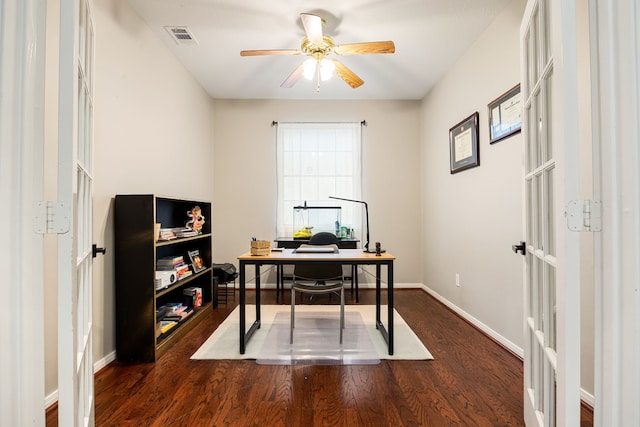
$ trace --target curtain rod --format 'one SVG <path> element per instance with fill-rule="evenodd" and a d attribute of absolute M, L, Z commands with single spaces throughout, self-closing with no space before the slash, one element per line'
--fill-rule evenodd
<path fill-rule="evenodd" d="M 285 122 L 285 123 L 306 124 L 338 124 L 351 123 L 355 123 L 353 122 Z M 367 126 L 367 124 L 366 120 L 363 120 L 360 122 L 361 126 Z M 276 126 L 280 123 L 277 121 L 272 121 L 271 126 Z"/>

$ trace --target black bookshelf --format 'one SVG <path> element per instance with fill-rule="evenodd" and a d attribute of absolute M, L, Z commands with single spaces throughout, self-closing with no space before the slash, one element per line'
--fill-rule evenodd
<path fill-rule="evenodd" d="M 114 227 L 115 231 L 116 337 L 117 360 L 125 362 L 153 362 L 190 329 L 195 326 L 214 305 L 212 257 L 211 202 L 171 198 L 149 194 L 145 195 L 116 195 L 115 200 Z M 156 263 L 159 258 L 182 256 L 186 264 L 192 263 L 187 253 L 197 249 L 205 269 L 196 272 L 190 267 L 190 275 L 165 286 L 156 284 Z M 168 303 L 185 301 L 184 292 L 186 288 L 201 288 L 202 305 L 166 332 L 162 332 L 156 310 Z M 188 213 L 194 206 L 199 206 L 205 221 L 200 234 L 187 237 L 178 237 L 165 241 L 159 241 L 155 224 L 159 224 L 163 229 L 184 227 L 189 219 Z"/>

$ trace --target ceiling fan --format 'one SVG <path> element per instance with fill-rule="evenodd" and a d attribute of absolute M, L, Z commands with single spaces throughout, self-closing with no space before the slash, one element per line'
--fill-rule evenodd
<path fill-rule="evenodd" d="M 327 58 L 332 54 L 341 55 L 368 54 L 389 54 L 395 52 L 395 44 L 391 41 L 383 41 L 336 45 L 331 37 L 323 34 L 323 28 L 324 20 L 319 16 L 307 13 L 301 13 L 301 19 L 306 35 L 302 42 L 300 49 L 252 50 L 244 50 L 240 52 L 240 56 L 289 55 L 305 55 L 309 58 L 298 66 L 282 83 L 280 87 L 289 88 L 293 87 L 302 76 L 310 80 L 317 78 L 317 90 L 319 91 L 321 80 L 327 80 L 334 72 L 351 87 L 355 89 L 365 82 L 339 60 Z"/>

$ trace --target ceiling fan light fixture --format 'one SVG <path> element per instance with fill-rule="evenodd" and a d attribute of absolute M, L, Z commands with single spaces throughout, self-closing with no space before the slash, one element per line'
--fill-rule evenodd
<path fill-rule="evenodd" d="M 301 77 L 317 81 L 317 91 L 319 92 L 320 82 L 329 79 L 334 73 L 348 85 L 354 89 L 363 85 L 364 81 L 340 61 L 327 59 L 331 55 L 390 54 L 395 52 L 395 44 L 391 41 L 366 42 L 336 45 L 330 36 L 323 34 L 323 28 L 324 20 L 320 17 L 311 13 L 300 14 L 306 37 L 302 41 L 299 49 L 243 50 L 239 54 L 243 56 L 286 55 L 303 55 L 309 58 L 305 61 L 299 64 L 280 86 L 284 88 L 292 88 Z"/>
<path fill-rule="evenodd" d="M 314 76 L 315 76 L 317 64 L 317 60 L 314 58 L 310 58 L 303 62 L 303 75 L 306 79 L 311 80 L 313 80 Z"/>
<path fill-rule="evenodd" d="M 320 60 L 320 71 L 321 79 L 324 81 L 330 79 L 333 74 L 335 70 L 335 65 L 333 61 L 325 59 Z"/>

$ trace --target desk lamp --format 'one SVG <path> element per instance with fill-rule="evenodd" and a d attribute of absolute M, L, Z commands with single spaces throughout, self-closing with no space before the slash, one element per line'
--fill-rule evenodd
<path fill-rule="evenodd" d="M 333 199 L 359 203 L 363 204 L 365 208 L 366 226 L 366 240 L 364 246 L 364 252 L 371 253 L 376 253 L 376 249 L 369 249 L 369 224 L 368 207 L 367 203 L 363 201 L 344 198 L 332 196 L 329 196 L 329 198 Z M 384 250 L 380 250 L 380 252 L 385 252 Z"/>

